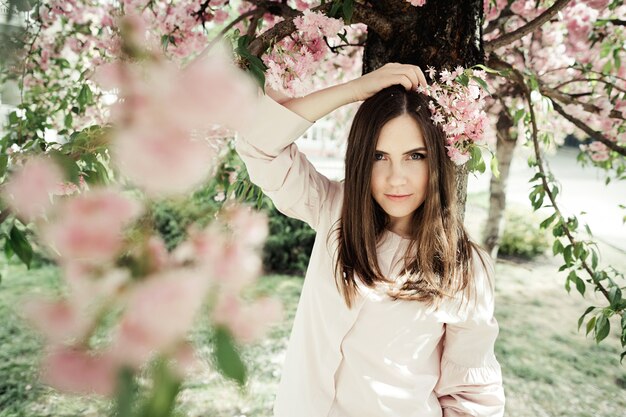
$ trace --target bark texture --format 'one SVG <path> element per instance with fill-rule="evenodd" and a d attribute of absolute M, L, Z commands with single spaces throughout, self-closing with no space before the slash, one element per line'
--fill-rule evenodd
<path fill-rule="evenodd" d="M 500 172 L 499 179 L 492 175 L 490 183 L 490 200 L 488 218 L 485 227 L 484 234 L 483 245 L 493 258 L 496 258 L 504 226 L 504 214 L 506 207 L 506 190 L 510 167 L 516 144 L 516 138 L 512 135 L 511 130 L 513 126 L 513 121 L 505 109 L 498 114 L 498 120 L 496 124 L 497 134 L 497 139 L 496 156 L 498 160 L 498 168 Z"/>
<path fill-rule="evenodd" d="M 404 0 L 367 1 L 367 6 L 372 8 L 377 14 L 393 23 L 393 36 L 384 38 L 369 26 L 367 40 L 364 51 L 363 66 L 363 73 L 371 72 L 389 62 L 395 62 L 419 65 L 424 70 L 427 66 L 452 69 L 459 65 L 467 67 L 483 62 L 483 52 L 481 26 L 483 7 L 483 0 L 446 1 L 438 0 L 427 1 L 424 7 L 414 7 Z M 457 180 L 459 208 L 463 217 L 467 191 L 467 169 L 463 167 L 457 171 Z"/>

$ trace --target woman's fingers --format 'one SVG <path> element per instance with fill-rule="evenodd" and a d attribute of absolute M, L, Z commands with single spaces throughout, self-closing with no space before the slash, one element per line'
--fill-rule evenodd
<path fill-rule="evenodd" d="M 400 84 L 402 85 L 408 90 L 414 89 L 414 81 L 406 74 L 398 74 L 394 77 L 397 81 L 393 84 Z"/>
<path fill-rule="evenodd" d="M 425 76 L 419 66 L 407 64 L 397 64 L 390 66 L 390 70 L 391 70 L 397 75 L 405 76 L 411 81 L 412 85 L 409 89 L 415 90 L 418 86 L 427 87 L 427 81 Z"/>
<path fill-rule="evenodd" d="M 425 76 L 423 72 L 420 67 L 416 66 L 414 68 L 416 72 L 420 82 L 420 85 L 425 88 L 429 85 L 428 84 Z"/>

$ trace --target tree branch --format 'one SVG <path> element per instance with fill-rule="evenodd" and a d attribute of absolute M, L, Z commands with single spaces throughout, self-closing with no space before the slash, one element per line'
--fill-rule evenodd
<path fill-rule="evenodd" d="M 621 146 L 607 138 L 599 132 L 594 130 L 585 123 L 569 114 L 556 102 L 554 98 L 550 97 L 554 108 L 558 113 L 577 127 L 583 131 L 593 139 L 602 143 L 609 148 L 614 151 L 622 155 L 622 156 L 626 156 L 626 147 Z"/>
<path fill-rule="evenodd" d="M 592 113 L 598 113 L 602 110 L 599 107 L 589 103 L 582 103 L 574 99 L 574 96 L 564 93 L 560 91 L 540 84 L 539 89 L 542 95 L 549 97 L 552 101 L 557 100 L 565 104 L 570 104 L 581 105 L 585 111 Z M 609 117 L 624 120 L 624 118 L 620 111 L 613 110 L 609 113 Z"/>
<path fill-rule="evenodd" d="M 530 33 L 551 19 L 555 14 L 566 6 L 571 0 L 557 0 L 553 5 L 536 18 L 525 25 L 509 33 L 503 35 L 491 41 L 485 43 L 484 47 L 485 53 L 489 53 L 503 46 L 505 46 L 521 38 Z"/>
<path fill-rule="evenodd" d="M 354 3 L 354 10 L 352 18 L 352 23 L 364 23 L 378 34 L 384 39 L 388 39 L 392 36 L 393 30 L 392 23 L 388 19 L 369 8 L 359 3 Z M 269 47 L 272 42 L 277 42 L 295 31 L 294 17 L 290 18 L 278 23 L 252 41 L 249 46 L 250 52 L 256 56 L 261 56 L 265 50 Z M 333 4 L 328 2 L 323 5 L 310 9 L 313 11 L 328 14 Z"/>
<path fill-rule="evenodd" d="M 548 178 L 544 166 L 543 158 L 540 151 L 540 147 L 538 137 L 538 129 L 536 117 L 532 103 L 531 93 L 525 82 L 522 74 L 516 69 L 509 64 L 509 73 L 512 74 L 515 82 L 522 81 L 522 84 L 519 85 L 523 92 L 524 97 L 527 103 L 529 111 L 532 129 L 531 133 L 537 166 L 538 171 L 541 175 L 542 186 L 551 203 L 553 209 L 561 220 L 565 219 L 557 203 L 555 193 L 550 189 L 547 178 Z M 611 302 L 611 298 L 608 291 L 599 281 L 596 277 L 593 270 L 584 259 L 581 259 L 581 266 L 588 274 L 598 290 L 602 293 L 609 302 Z M 578 243 L 567 226 L 563 227 L 565 235 L 573 247 Z"/>
<path fill-rule="evenodd" d="M 617 26 L 626 26 L 626 20 L 616 19 L 598 19 L 597 22 L 608 23 L 610 23 Z"/>

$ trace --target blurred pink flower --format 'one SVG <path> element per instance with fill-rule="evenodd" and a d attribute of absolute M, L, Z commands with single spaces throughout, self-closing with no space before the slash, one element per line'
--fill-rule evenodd
<path fill-rule="evenodd" d="M 257 246 L 263 243 L 267 237 L 269 231 L 268 226 L 268 220 L 266 215 L 258 211 L 254 210 L 248 206 L 240 205 L 227 211 L 228 221 L 234 232 L 236 240 L 241 244 L 248 244 L 253 246 Z"/>
<path fill-rule="evenodd" d="M 62 300 L 52 300 L 40 298 L 32 298 L 25 301 L 22 307 L 25 317 L 32 323 L 36 329 L 46 337 L 49 343 L 56 345 L 75 338 L 79 339 L 84 337 L 90 325 L 90 320 L 79 312 L 70 304 Z"/>
<path fill-rule="evenodd" d="M 49 159 L 38 156 L 29 159 L 22 168 L 9 179 L 4 188 L 3 193 L 5 200 L 10 207 L 27 221 L 31 221 L 38 217 L 46 214 L 52 205 L 50 194 L 56 191 L 59 185 L 63 180 L 63 174 L 60 168 Z"/>
<path fill-rule="evenodd" d="M 103 272 L 97 270 L 99 265 L 93 266 L 71 261 L 63 262 L 64 279 L 68 285 L 69 291 L 67 296 L 67 300 L 82 316 L 94 314 L 105 303 L 120 294 L 125 286 L 127 286 L 131 279 L 129 270 L 121 268 L 108 269 Z"/>
<path fill-rule="evenodd" d="M 198 271 L 186 269 L 168 270 L 156 275 L 146 277 L 144 282 L 138 285 L 129 297 L 128 304 L 114 338 L 111 349 L 114 356 L 123 362 L 136 366 L 140 366 L 156 352 L 162 352 L 173 348 L 177 343 L 181 342 L 190 329 L 207 293 L 209 280 Z"/>
<path fill-rule="evenodd" d="M 59 217 L 45 225 L 42 235 L 51 247 L 58 251 L 62 261 L 69 262 L 78 262 L 92 265 L 113 260 L 122 246 L 123 240 L 124 227 L 142 212 L 139 203 L 126 197 L 111 189 L 98 189 L 65 201 L 59 208 Z"/>
<path fill-rule="evenodd" d="M 121 132 L 116 138 L 111 150 L 114 162 L 122 174 L 148 194 L 152 196 L 170 196 L 189 192 L 199 185 L 202 181 L 206 180 L 212 165 L 214 154 L 207 141 L 192 139 L 188 131 L 171 126 L 165 126 L 154 123 L 130 130 L 128 129 Z"/>
<path fill-rule="evenodd" d="M 213 311 L 212 318 L 216 324 L 226 326 L 230 331 L 235 339 L 242 343 L 250 343 L 255 341 L 267 331 L 270 326 L 281 320 L 283 313 L 282 304 L 277 300 L 269 297 L 258 299 L 246 305 L 243 300 L 232 294 L 224 294 L 219 299 Z"/>
<path fill-rule="evenodd" d="M 69 393 L 82 394 L 98 394 L 104 396 L 111 396 L 114 392 L 118 368 L 111 356 L 99 354 L 93 354 L 80 350 L 67 347 L 55 349 L 47 353 L 43 360 L 42 367 L 42 380 L 55 388 Z"/>

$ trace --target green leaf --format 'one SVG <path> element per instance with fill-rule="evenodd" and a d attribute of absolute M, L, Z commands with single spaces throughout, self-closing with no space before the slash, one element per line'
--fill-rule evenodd
<path fill-rule="evenodd" d="M 596 322 L 596 317 L 592 317 L 588 322 L 586 326 L 586 334 L 588 335 L 595 326 Z"/>
<path fill-rule="evenodd" d="M 606 316 L 603 313 L 596 322 L 595 327 L 595 338 L 597 343 L 599 343 L 609 335 L 610 329 L 610 322 Z"/>
<path fill-rule="evenodd" d="M 471 76 L 471 79 L 480 85 L 485 91 L 489 92 L 489 89 L 487 84 L 484 80 L 480 78 L 475 76 Z"/>
<path fill-rule="evenodd" d="M 135 403 L 138 391 L 138 388 L 134 378 L 134 374 L 131 368 L 125 367 L 118 372 L 115 405 L 115 411 L 114 415 L 120 417 L 132 417 L 133 405 Z"/>
<path fill-rule="evenodd" d="M 502 74 L 500 71 L 493 69 L 481 64 L 476 64 L 478 65 L 475 65 L 471 68 L 478 68 L 483 70 L 490 74 L 499 75 L 501 76 Z"/>
<path fill-rule="evenodd" d="M 8 155 L 4 154 L 0 155 L 0 177 L 1 177 L 5 175 L 8 163 Z"/>
<path fill-rule="evenodd" d="M 471 172 L 477 171 L 484 174 L 486 167 L 480 148 L 477 146 L 471 146 L 469 149 L 470 155 L 470 159 L 468 163 L 468 170 Z"/>
<path fill-rule="evenodd" d="M 553 244 L 553 249 L 552 247 L 553 255 L 555 255 L 556 257 L 557 254 L 562 253 L 564 249 L 563 245 L 559 239 L 556 239 Z"/>
<path fill-rule="evenodd" d="M 170 417 L 174 409 L 176 397 L 180 391 L 181 383 L 180 379 L 173 374 L 165 360 L 158 359 L 155 363 L 151 373 L 153 384 L 151 391 L 149 395 L 141 408 L 140 417 Z"/>
<path fill-rule="evenodd" d="M 492 174 L 495 178 L 499 178 L 500 176 L 499 166 L 498 161 L 495 155 L 493 155 L 490 162 L 490 167 Z"/>
<path fill-rule="evenodd" d="M 92 92 L 90 88 L 87 84 L 83 84 L 83 85 L 78 95 L 77 99 L 81 113 L 82 113 L 87 105 L 91 104 L 92 100 L 93 100 L 93 96 Z"/>
<path fill-rule="evenodd" d="M 14 224 L 10 232 L 10 236 L 11 248 L 24 264 L 26 264 L 27 268 L 30 269 L 30 264 L 32 260 L 33 250 L 31 245 L 26 236 L 22 231 L 18 229 Z"/>
<path fill-rule="evenodd" d="M 345 44 L 349 44 L 349 42 L 346 36 L 347 32 L 345 29 L 343 33 L 336 34 Z"/>
<path fill-rule="evenodd" d="M 576 275 L 575 277 L 575 281 L 576 287 L 579 293 L 584 297 L 586 287 L 585 283 L 581 278 Z"/>
<path fill-rule="evenodd" d="M 555 213 L 554 213 L 546 219 L 540 223 L 540 228 L 545 229 L 556 219 L 557 215 L 556 211 Z"/>
<path fill-rule="evenodd" d="M 622 299 L 622 294 L 621 289 L 617 286 L 613 286 L 609 291 L 609 297 L 610 305 L 612 309 L 616 310 L 620 304 Z"/>
<path fill-rule="evenodd" d="M 586 310 L 580 317 L 578 321 L 578 330 L 580 330 L 580 328 L 587 314 L 588 314 L 596 308 L 595 306 L 591 306 L 586 309 Z"/>
<path fill-rule="evenodd" d="M 565 262 L 569 267 L 572 263 L 572 245 L 567 245 L 564 249 L 563 254 Z"/>
<path fill-rule="evenodd" d="M 13 249 L 11 245 L 10 237 L 7 235 L 5 235 L 5 240 L 4 249 L 5 257 L 8 259 L 10 259 L 14 253 Z"/>
<path fill-rule="evenodd" d="M 596 250 L 593 249 L 591 250 L 592 254 L 592 269 L 596 269 L 598 265 L 598 255 L 596 251 Z"/>
<path fill-rule="evenodd" d="M 457 75 L 456 81 L 463 85 L 463 86 L 467 87 L 469 83 L 469 77 L 464 73 L 463 73 L 458 76 Z"/>
<path fill-rule="evenodd" d="M 48 153 L 54 160 L 64 171 L 68 180 L 78 185 L 79 183 L 79 178 L 80 170 L 76 162 L 68 156 L 57 150 L 53 150 Z"/>
<path fill-rule="evenodd" d="M 215 354 L 219 370 L 226 376 L 238 382 L 240 386 L 244 386 L 246 379 L 246 371 L 245 366 L 235 346 L 231 335 L 229 331 L 222 327 L 217 327 L 215 337 Z"/>
<path fill-rule="evenodd" d="M 336 0 L 332 6 L 329 12 L 329 17 L 336 17 L 340 7 L 342 7 L 342 1 L 340 0 Z"/>
<path fill-rule="evenodd" d="M 354 0 L 344 0 L 343 3 L 343 9 L 342 7 L 343 12 L 344 20 L 347 25 L 351 24 L 354 8 Z"/>
<path fill-rule="evenodd" d="M 73 124 L 73 117 L 71 111 L 69 114 L 68 112 L 64 119 L 64 125 L 67 129 L 71 129 Z"/>

